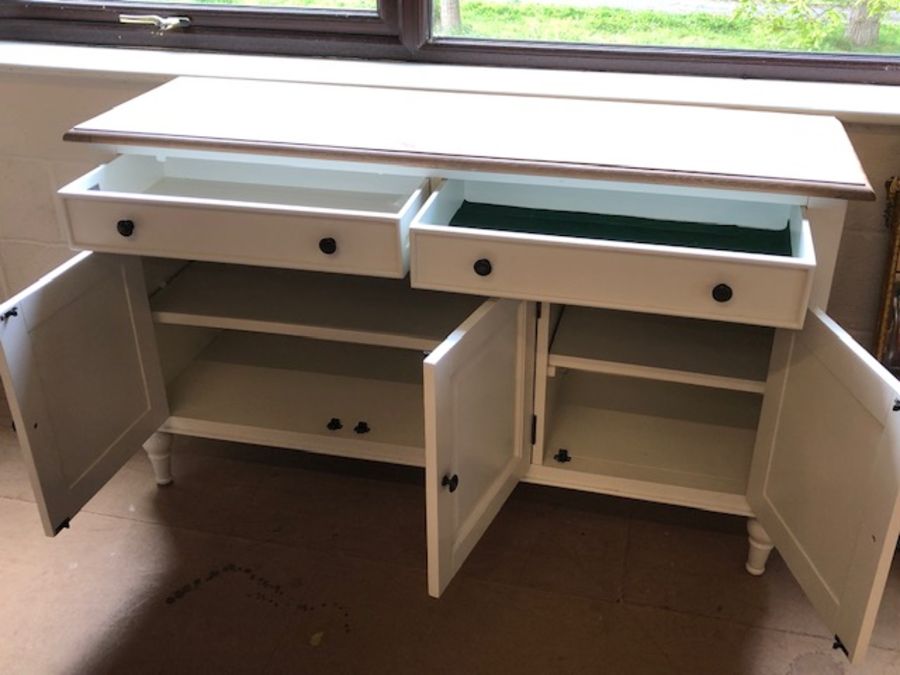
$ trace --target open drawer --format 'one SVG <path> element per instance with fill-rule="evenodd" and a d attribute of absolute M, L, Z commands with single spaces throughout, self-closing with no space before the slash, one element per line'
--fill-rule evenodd
<path fill-rule="evenodd" d="M 540 185 L 447 180 L 434 192 L 411 226 L 411 281 L 416 287 L 591 306 L 794 328 L 802 326 L 816 264 L 809 224 L 800 205 L 738 198 L 717 198 L 660 191 L 648 193 L 635 190 L 589 189 Z"/>
<path fill-rule="evenodd" d="M 427 195 L 427 183 L 418 178 L 304 169 L 291 166 L 176 158 L 163 159 L 140 155 L 122 156 L 81 177 L 59 191 L 65 205 L 68 234 L 72 248 L 80 249 L 273 266 L 401 278 L 408 270 L 408 226 Z"/>

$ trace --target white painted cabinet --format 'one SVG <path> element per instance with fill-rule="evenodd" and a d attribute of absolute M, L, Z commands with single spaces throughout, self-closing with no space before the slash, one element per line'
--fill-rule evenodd
<path fill-rule="evenodd" d="M 57 534 L 139 447 L 167 418 L 168 410 L 140 263 L 138 259 L 83 253 L 70 260 L 0 307 L 0 372 L 46 533 Z"/>
<path fill-rule="evenodd" d="M 276 118 L 253 140 L 252 110 L 208 109 L 228 88 L 215 82 L 178 80 L 71 131 L 70 138 L 117 143 L 128 152 L 62 189 L 72 247 L 110 253 L 83 254 L 2 307 L 0 325 L 3 377 L 48 533 L 56 533 L 142 442 L 162 483 L 170 481 L 165 434 L 193 435 L 425 467 L 429 594 L 440 596 L 519 480 L 749 516 L 748 572 L 761 575 L 773 543 L 853 660 L 865 654 L 900 525 L 900 447 L 894 431 L 900 396 L 897 384 L 815 306 L 827 302 L 845 199 L 872 194 L 840 126 L 819 118 L 742 113 L 568 102 L 579 114 L 557 138 L 524 143 L 487 107 L 484 123 L 495 131 L 472 138 L 432 138 L 420 124 L 385 117 L 373 130 L 337 129 L 330 119 L 372 101 L 460 102 L 466 95 L 340 89 L 275 83 L 246 85 L 246 105 L 312 96 L 305 121 Z M 683 138 L 650 143 L 623 121 L 632 116 L 705 120 L 719 145 Z M 147 299 L 137 268 L 139 255 L 178 259 L 168 280 Z M 720 132 L 735 117 L 749 132 L 739 139 Z M 602 144 L 577 126 L 588 121 L 603 132 Z M 204 92 L 195 106 L 180 100 L 189 91 Z M 595 121 L 618 119 L 620 135 Z M 213 120 L 215 137 L 199 133 Z"/>

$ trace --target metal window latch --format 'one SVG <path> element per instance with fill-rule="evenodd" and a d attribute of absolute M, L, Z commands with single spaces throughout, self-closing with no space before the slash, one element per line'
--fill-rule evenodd
<path fill-rule="evenodd" d="M 160 33 L 166 32 L 177 29 L 184 29 L 190 27 L 191 21 L 190 17 L 178 16 L 168 16 L 164 17 L 159 15 L 145 14 L 119 14 L 119 22 L 123 24 L 132 24 L 153 26 Z"/>

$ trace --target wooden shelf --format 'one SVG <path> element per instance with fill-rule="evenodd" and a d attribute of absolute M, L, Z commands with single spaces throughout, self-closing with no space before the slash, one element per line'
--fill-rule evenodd
<path fill-rule="evenodd" d="M 565 308 L 553 340 L 548 364 L 552 367 L 565 368 L 758 393 L 764 393 L 773 334 L 773 329 L 749 325 L 569 306 Z"/>
<path fill-rule="evenodd" d="M 413 352 L 248 333 L 222 332 L 169 386 L 168 394 L 171 416 L 163 429 L 170 432 L 416 466 L 424 466 L 423 390 L 421 380 L 421 356 Z M 332 432 L 326 426 L 333 416 L 340 419 L 344 428 Z M 359 421 L 365 421 L 371 430 L 363 435 L 353 431 Z"/>
<path fill-rule="evenodd" d="M 154 319 L 159 323 L 223 328 L 428 351 L 436 347 L 483 302 L 483 298 L 411 289 L 407 280 L 392 280 L 278 269 L 193 262 L 170 285 L 154 297 L 152 303 Z"/>
<path fill-rule="evenodd" d="M 543 467 L 535 467 L 533 481 L 661 502 L 696 506 L 723 512 L 750 513 L 745 497 L 761 397 L 743 392 L 723 392 L 701 387 L 669 383 L 657 383 L 603 375 L 569 372 L 560 384 L 554 409 L 549 414 Z M 552 457 L 564 447 L 572 460 L 562 464 Z"/>

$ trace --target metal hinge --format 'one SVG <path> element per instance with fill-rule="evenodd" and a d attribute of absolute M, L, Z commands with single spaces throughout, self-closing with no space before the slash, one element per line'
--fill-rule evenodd
<path fill-rule="evenodd" d="M 66 518 L 56 527 L 54 531 L 54 535 L 58 534 L 64 529 L 70 529 L 70 518 Z"/>
<path fill-rule="evenodd" d="M 1 315 L 0 316 L 0 321 L 4 322 L 8 320 L 9 318 L 13 317 L 18 316 L 18 307 L 12 307 Z"/>
<path fill-rule="evenodd" d="M 118 18 L 120 23 L 127 24 L 146 25 L 154 27 L 158 32 L 162 33 L 177 29 L 184 29 L 190 27 L 191 21 L 190 17 L 180 16 L 163 16 L 151 14 L 120 14 Z"/>
<path fill-rule="evenodd" d="M 847 649 L 839 637 L 835 633 L 833 645 L 833 649 L 840 649 L 849 659 L 849 653 Z"/>
<path fill-rule="evenodd" d="M 537 417 L 536 415 L 532 415 L 531 426 L 531 442 L 532 446 L 536 444 Z"/>

